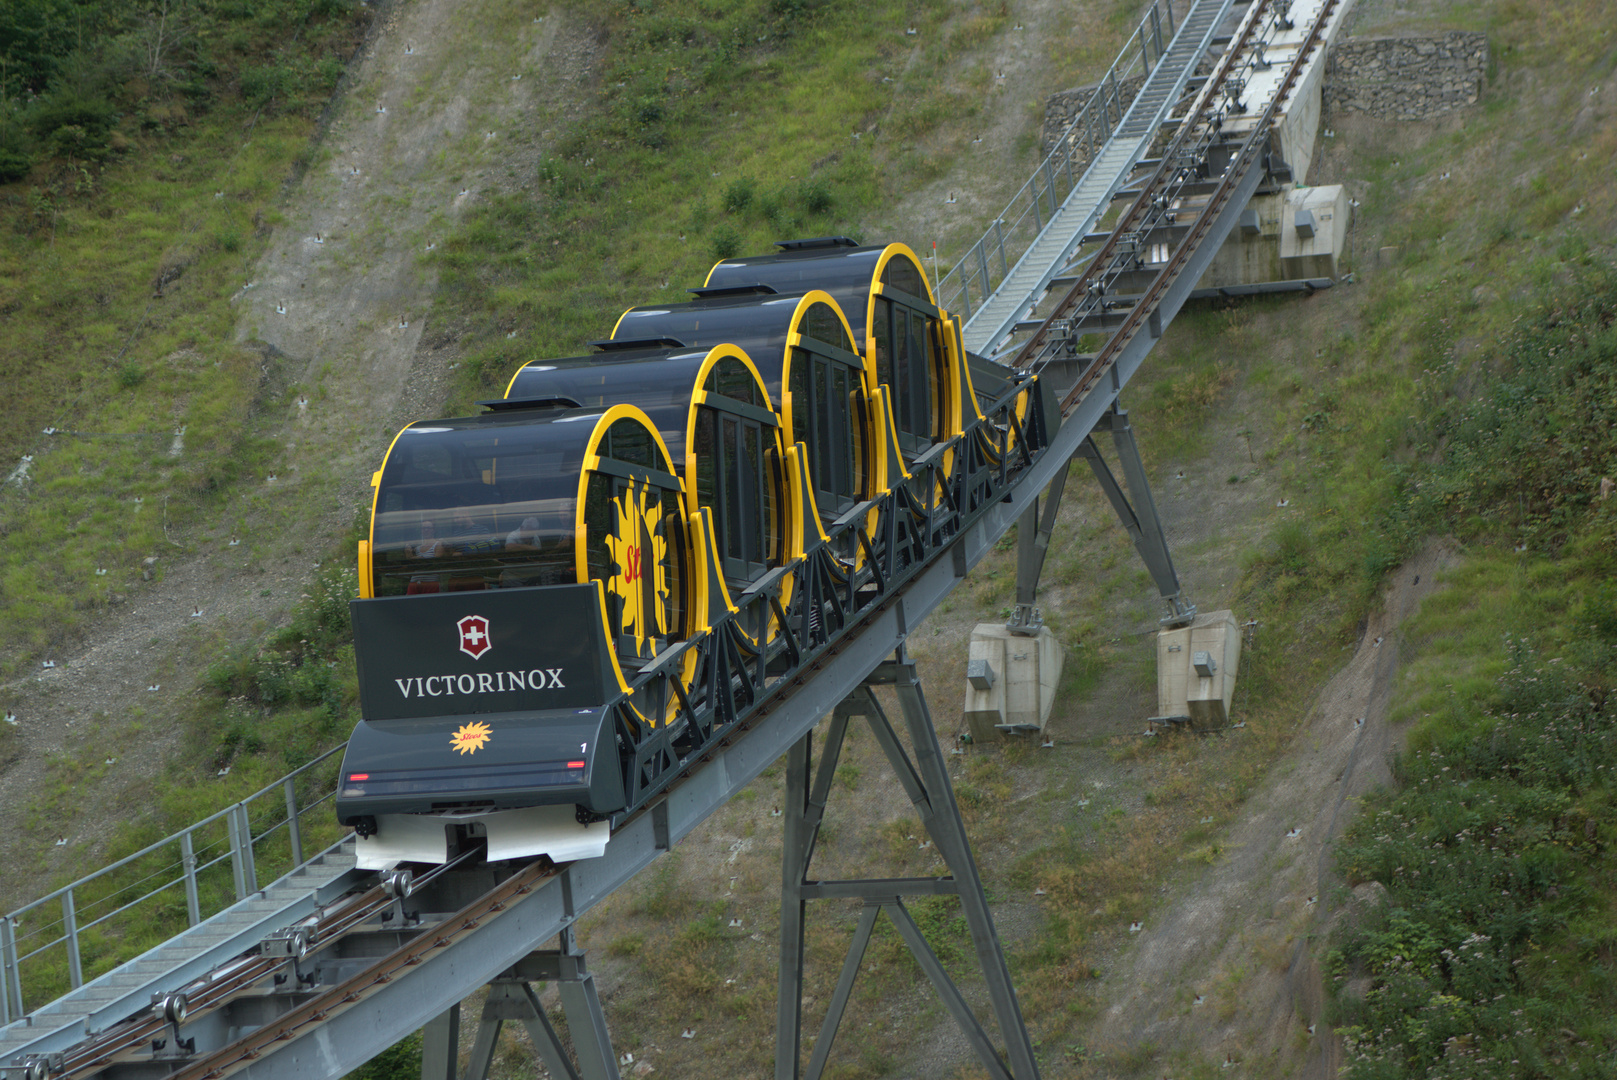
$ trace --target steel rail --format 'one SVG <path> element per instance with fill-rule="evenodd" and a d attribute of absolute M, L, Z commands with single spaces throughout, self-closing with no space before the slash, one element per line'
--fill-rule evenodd
<path fill-rule="evenodd" d="M 169 1027 L 155 1005 L 65 1052 L 53 1079 L 65 1080 L 106 1067 L 125 1057 Z M 188 1020 L 194 1020 L 225 1006 L 292 961 L 293 957 L 244 954 L 215 970 L 176 989 L 187 996 Z M 360 893 L 350 895 L 320 913 L 309 926 L 309 956 L 324 951 L 395 903 L 395 897 L 380 884 Z M 475 852 L 468 852 L 421 875 L 413 884 L 418 889 L 469 860 Z"/>
<path fill-rule="evenodd" d="M 1326 0 L 1257 122 L 1226 169 L 1218 187 L 1165 267 L 1159 273 L 1087 370 L 1061 401 L 1062 413 L 1070 411 L 1084 398 L 1116 356 L 1138 332 L 1163 295 L 1177 278 L 1230 199 L 1244 173 L 1256 164 L 1259 149 L 1267 140 L 1277 112 L 1292 90 L 1310 55 L 1320 44 L 1326 26 L 1342 0 Z M 1145 206 L 1150 190 L 1141 195 L 1135 207 Z M 1158 176 L 1169 163 L 1165 160 Z"/>
<path fill-rule="evenodd" d="M 1181 167 L 1177 159 L 1192 133 L 1210 120 L 1208 104 L 1230 76 L 1237 59 L 1246 49 L 1262 23 L 1260 14 L 1268 8 L 1269 0 L 1254 0 L 1214 72 L 1205 82 L 1187 112 L 1187 121 L 1180 123 L 1172 141 L 1159 157 L 1157 166 L 1130 207 L 1120 218 L 1100 249 L 1044 322 L 1016 353 L 1008 366 L 1025 370 L 1032 366 L 1059 325 L 1067 321 L 1090 295 L 1090 286 L 1111 270 L 1124 236 L 1134 232 L 1151 207 L 1153 197 Z M 1177 251 L 1191 251 L 1182 241 Z M 1203 212 L 1200 219 L 1205 220 L 1210 216 Z M 1115 334 L 1110 345 L 1119 339 Z"/>
<path fill-rule="evenodd" d="M 419 934 L 362 971 L 240 1039 L 173 1072 L 166 1080 L 216 1080 L 272 1050 L 275 1043 L 291 1039 L 301 1028 L 322 1023 L 330 1016 L 360 1002 L 370 993 L 427 959 L 434 950 L 447 947 L 489 919 L 497 917 L 511 901 L 532 891 L 539 882 L 562 871 L 542 860 L 532 863 L 438 925 Z"/>
<path fill-rule="evenodd" d="M 108 1066 L 149 1041 L 169 1026 L 155 1006 L 65 1052 L 59 1071 L 51 1074 L 63 1080 Z M 191 1020 L 225 1005 L 288 963 L 290 958 L 248 954 L 226 963 L 223 976 L 212 973 L 176 989 L 186 994 Z M 311 927 L 311 952 L 328 947 L 394 901 L 380 885 L 342 902 L 334 912 L 320 916 Z"/>

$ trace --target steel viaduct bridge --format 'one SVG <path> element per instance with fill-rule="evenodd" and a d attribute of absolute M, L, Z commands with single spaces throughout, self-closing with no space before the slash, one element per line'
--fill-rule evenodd
<path fill-rule="evenodd" d="M 1175 15 L 1170 0 L 1155 0 L 1093 98 L 1008 208 L 939 285 L 939 301 L 961 319 L 965 347 L 1004 366 L 1008 382 L 1034 371 L 1057 388 L 1062 423 L 1043 440 L 1024 438 L 1022 467 L 939 539 L 917 541 L 904 564 L 884 562 L 873 586 L 847 599 L 841 628 L 800 645 L 792 671 L 757 685 L 744 708 L 674 769 L 651 802 L 616 819 L 603 857 L 555 865 L 544 859 L 513 872 L 459 859 L 420 875 L 357 871 L 350 837 L 304 860 L 300 832 L 309 813 L 331 812 L 308 782 L 324 757 L 254 797 L 0 919 L 0 1078 L 196 1079 L 337 1077 L 424 1028 L 422 1080 L 456 1080 L 461 1001 L 488 986 L 465 1080 L 484 1080 L 503 1023 L 523 1023 L 552 1077 L 616 1080 L 619 1068 L 585 956 L 574 941 L 574 922 L 691 832 L 776 760 L 786 759 L 776 1078 L 822 1075 L 878 916 L 887 914 L 991 1077 L 1031 1080 L 1040 1074 L 905 639 L 1013 524 L 1020 522 L 1015 627 L 1037 629 L 1036 586 L 1070 462 L 1085 457 L 1121 517 L 1176 622 L 1194 613 L 1183 600 L 1119 395 L 1191 293 L 1254 194 L 1292 181 L 1274 133 L 1284 113 L 1317 86 L 1317 63 L 1349 0 L 1193 0 Z M 843 736 L 852 722 L 868 723 L 950 871 L 935 878 L 817 880 L 811 862 Z M 864 910 L 817 1037 L 805 1038 L 802 989 L 806 903 L 824 898 L 860 899 Z M 987 988 L 991 1017 L 979 1018 L 937 959 L 905 908 L 904 896 L 958 896 Z M 82 954 L 92 936 L 154 897 L 176 904 L 183 893 L 190 929 L 102 975 L 86 980 Z M 98 879 L 164 851 L 176 852 L 177 875 L 132 886 L 79 911 Z M 208 872 L 229 873 L 236 902 L 205 918 L 199 882 Z M 287 841 L 296 868 L 260 886 L 254 853 Z M 65 955 L 69 991 L 47 1002 L 31 970 Z M 556 983 L 571 1036 L 568 1054 L 532 984 Z M 1092 441 L 1098 431 L 1114 438 L 1125 481 L 1115 481 Z M 902 714 L 895 725 L 871 688 L 893 686 Z M 817 748 L 812 734 L 828 713 L 832 718 Z"/>

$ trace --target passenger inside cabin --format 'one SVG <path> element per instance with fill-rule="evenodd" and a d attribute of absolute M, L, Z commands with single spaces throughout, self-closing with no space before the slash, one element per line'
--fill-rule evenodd
<path fill-rule="evenodd" d="M 420 524 L 421 532 L 421 541 L 413 546 L 410 553 L 417 558 L 432 558 L 447 554 L 448 549 L 442 540 L 436 537 L 436 528 L 432 519 L 423 517 Z"/>
<path fill-rule="evenodd" d="M 519 527 L 508 534 L 505 540 L 505 550 L 532 551 L 539 551 L 538 538 L 538 531 L 540 527 L 539 519 L 534 516 L 528 516 L 523 519 Z"/>
<path fill-rule="evenodd" d="M 464 554 L 487 554 L 501 550 L 500 543 L 485 524 L 474 517 L 468 508 L 462 506 L 454 509 L 452 537 L 455 549 Z"/>
<path fill-rule="evenodd" d="M 409 548 L 409 554 L 416 558 L 435 558 L 448 555 L 450 550 L 443 540 L 436 536 L 436 526 L 431 518 L 423 517 L 420 523 L 421 541 Z M 407 594 L 414 595 L 439 592 L 441 587 L 440 574 L 418 574 L 411 577 L 407 589 Z"/>
<path fill-rule="evenodd" d="M 511 588 L 560 583 L 558 574 L 549 565 L 533 563 L 502 569 L 498 581 L 498 588 Z M 539 552 L 544 549 L 539 537 L 540 522 L 537 516 L 528 516 L 523 519 L 519 527 L 507 534 L 504 543 L 504 550 L 508 552 Z"/>

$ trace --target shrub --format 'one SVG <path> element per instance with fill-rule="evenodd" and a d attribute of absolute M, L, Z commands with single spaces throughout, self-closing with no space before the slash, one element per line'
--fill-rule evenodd
<path fill-rule="evenodd" d="M 0 145 L 0 183 L 9 183 L 25 178 L 31 170 L 32 160 L 29 155 L 19 150 Z"/>
<path fill-rule="evenodd" d="M 741 238 L 739 232 L 732 226 L 726 224 L 718 227 L 711 236 L 710 251 L 715 260 L 722 260 L 732 258 L 739 254 L 741 249 Z"/>
<path fill-rule="evenodd" d="M 751 205 L 756 191 L 756 181 L 750 177 L 742 177 L 732 181 L 726 188 L 721 199 L 724 210 L 730 213 L 741 213 Z"/>
<path fill-rule="evenodd" d="M 54 155 L 100 160 L 110 153 L 110 136 L 118 114 L 110 102 L 69 92 L 43 98 L 29 111 L 27 125 Z"/>
<path fill-rule="evenodd" d="M 807 213 L 817 215 L 828 213 L 834 204 L 830 186 L 824 179 L 814 178 L 801 182 L 799 189 L 799 203 Z"/>
<path fill-rule="evenodd" d="M 292 72 L 282 65 L 257 65 L 244 68 L 241 75 L 241 95 L 246 105 L 256 108 L 263 107 L 278 96 L 283 96 L 292 82 Z"/>

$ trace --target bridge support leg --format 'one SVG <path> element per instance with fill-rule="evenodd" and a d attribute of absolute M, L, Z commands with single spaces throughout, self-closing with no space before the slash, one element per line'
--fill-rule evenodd
<path fill-rule="evenodd" d="M 558 988 L 573 1039 L 581 1080 L 619 1080 L 619 1075 L 604 1016 L 591 973 L 585 968 L 583 953 L 575 948 L 572 929 L 562 930 L 560 937 L 562 956 L 572 958 L 571 972 L 564 970 Z"/>
<path fill-rule="evenodd" d="M 1127 412 L 1114 404 L 1113 409 L 1104 415 L 1095 430 L 1110 430 L 1132 503 L 1119 485 L 1090 436 L 1081 444 L 1078 453 L 1086 459 L 1144 562 L 1170 612 L 1162 621 L 1169 626 L 1185 625 L 1195 618 L 1196 609 L 1183 601 L 1181 587 L 1171 558 Z"/>
<path fill-rule="evenodd" d="M 1041 515 L 1040 499 L 1036 497 L 1018 522 L 1017 579 L 1017 608 L 1005 626 L 1014 634 L 1034 636 L 1044 624 L 1036 604 L 1038 584 L 1061 502 L 1069 468 L 1063 468 L 1057 471 L 1043 500 L 1043 511 Z"/>
<path fill-rule="evenodd" d="M 490 983 L 465 1080 L 487 1080 L 501 1028 L 505 1021 L 523 1022 L 552 1080 L 620 1080 L 605 1020 L 590 972 L 569 928 L 560 934 L 559 949 L 534 951 Z M 531 984 L 535 981 L 556 982 L 577 1057 L 577 1066 L 570 1060 L 557 1033 Z"/>
<path fill-rule="evenodd" d="M 424 1026 L 423 1032 L 421 1080 L 455 1080 L 458 1066 L 460 1015 L 461 1007 L 458 1002 Z"/>
<path fill-rule="evenodd" d="M 887 914 L 989 1074 L 996 1080 L 1036 1080 L 1039 1071 L 953 793 L 941 748 L 913 665 L 901 652 L 895 661 L 884 664 L 835 710 L 817 769 L 812 759 L 812 732 L 788 752 L 783 869 L 781 964 L 776 1067 L 776 1080 L 818 1080 L 822 1076 L 878 915 Z M 850 717 L 864 716 L 952 875 L 948 877 L 820 881 L 808 878 L 815 843 Z M 802 1027 L 803 926 L 807 899 L 860 899 L 866 904 L 805 1072 L 801 1065 Z M 907 895 L 951 895 L 958 896 L 1006 1049 L 1003 1058 L 920 932 L 901 898 Z M 895 686 L 915 753 L 913 762 L 870 687 L 881 683 Z"/>
<path fill-rule="evenodd" d="M 491 983 L 466 1073 L 466 1080 L 488 1080 L 499 1035 L 505 1021 L 520 1022 L 525 1026 L 540 1058 L 553 1080 L 582 1080 L 565 1052 L 560 1039 L 530 984 L 522 978 L 501 978 Z"/>

